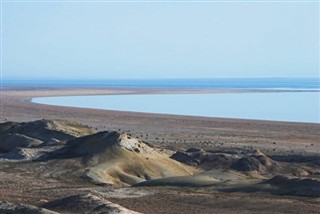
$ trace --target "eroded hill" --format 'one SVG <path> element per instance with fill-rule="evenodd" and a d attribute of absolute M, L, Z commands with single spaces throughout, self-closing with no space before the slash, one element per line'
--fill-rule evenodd
<path fill-rule="evenodd" d="M 249 151 L 226 148 L 222 150 L 205 150 L 201 148 L 170 148 L 153 145 L 122 132 L 112 131 L 96 132 L 87 126 L 67 121 L 58 121 L 41 120 L 25 123 L 8 122 L 0 124 L 0 142 L 1 180 L 0 184 L 2 188 L 0 192 L 1 197 L 0 210 L 8 213 L 13 210 L 25 209 L 31 212 L 46 213 L 113 213 L 135 213 L 109 201 L 118 200 L 110 198 L 114 191 L 119 191 L 116 197 L 129 198 L 141 188 L 159 186 L 163 188 L 171 186 L 185 193 L 186 188 L 199 188 L 211 194 L 216 191 L 223 193 L 253 193 L 258 192 L 268 194 L 316 198 L 320 197 L 320 157 L 269 156 L 258 150 Z M 149 194 L 158 195 L 157 190 L 148 189 L 138 197 Z M 82 208 L 74 208 L 79 203 L 83 204 Z M 142 210 L 137 206 L 137 211 Z M 121 193 L 127 187 L 126 191 Z"/>

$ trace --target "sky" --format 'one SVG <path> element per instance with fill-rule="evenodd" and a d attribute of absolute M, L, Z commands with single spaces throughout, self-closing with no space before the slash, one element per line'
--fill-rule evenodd
<path fill-rule="evenodd" d="M 245 2 L 110 2 L 25 2 L 3 1 L 2 6 L 2 78 L 15 80 L 22 79 L 157 79 L 175 78 L 282 77 L 319 77 L 319 2 L 314 1 L 288 2 L 281 1 Z"/>

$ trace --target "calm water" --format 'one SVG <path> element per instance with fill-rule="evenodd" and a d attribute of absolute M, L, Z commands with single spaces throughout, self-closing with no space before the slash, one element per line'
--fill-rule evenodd
<path fill-rule="evenodd" d="M 284 121 L 307 122 L 320 123 L 320 102 L 319 100 L 320 92 L 285 92 L 281 93 L 245 93 L 223 94 L 178 94 L 156 95 L 135 95 L 81 96 L 35 98 L 31 101 L 38 103 L 53 105 L 79 107 L 101 109 L 115 110 L 137 112 L 159 113 L 181 115 L 188 115 L 212 117 L 254 119 Z"/>
<path fill-rule="evenodd" d="M 119 80 L 107 80 L 109 79 L 101 80 L 3 80 L 2 83 L 5 86 L 19 85 L 20 86 L 24 85 L 41 86 L 55 86 L 72 87 L 76 86 L 83 87 L 114 87 L 151 88 L 169 88 L 192 89 L 288 89 L 302 90 L 305 89 L 312 90 L 314 89 L 319 90 L 320 86 L 320 78 L 210 78 L 205 79 L 133 79 L 127 80 L 123 79 Z"/>

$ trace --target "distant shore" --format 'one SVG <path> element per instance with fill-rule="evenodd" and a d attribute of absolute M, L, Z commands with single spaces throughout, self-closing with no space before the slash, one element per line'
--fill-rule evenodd
<path fill-rule="evenodd" d="M 191 146 L 201 145 L 210 148 L 218 148 L 222 146 L 248 148 L 253 147 L 258 148 L 266 152 L 289 152 L 293 146 L 302 153 L 313 154 L 320 150 L 320 124 L 264 121 L 235 119 L 212 118 L 189 116 L 167 115 L 115 111 L 43 105 L 30 102 L 31 98 L 36 97 L 63 96 L 92 95 L 131 94 L 154 94 L 177 93 L 230 93 L 257 92 L 257 90 L 199 90 L 127 88 L 75 88 L 53 87 L 33 87 L 6 87 L 1 90 L 1 122 L 8 121 L 15 121 L 20 122 L 41 119 L 64 119 L 78 122 L 92 126 L 97 130 L 123 130 L 141 138 L 151 143 L 178 146 L 187 143 Z M 270 92 L 270 90 L 263 90 L 263 92 Z M 146 133 L 149 134 L 146 140 Z"/>
<path fill-rule="evenodd" d="M 35 103 L 48 105 L 108 110 L 160 114 L 193 116 L 202 117 L 212 117 L 255 120 L 312 123 L 320 123 L 319 112 L 319 105 L 318 101 L 320 93 L 307 91 L 303 92 L 288 92 L 254 91 L 237 90 L 228 92 L 216 90 L 202 92 L 202 90 L 188 92 L 188 90 L 181 92 L 180 89 L 178 93 L 173 90 L 164 94 L 160 90 L 153 94 L 146 94 L 142 92 L 141 94 L 105 95 L 60 96 L 48 97 L 34 97 L 31 101 Z"/>

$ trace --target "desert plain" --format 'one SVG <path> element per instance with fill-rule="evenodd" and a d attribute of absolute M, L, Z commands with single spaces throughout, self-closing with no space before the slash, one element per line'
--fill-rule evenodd
<path fill-rule="evenodd" d="M 122 88 L 98 88 L 7 86 L 1 88 L 0 139 L 0 213 L 258 213 L 319 213 L 320 207 L 320 124 L 198 117 L 192 116 L 153 114 L 43 105 L 30 102 L 32 97 L 121 94 L 186 93 L 240 93 L 244 91 L 224 90 L 189 90 Z"/>

